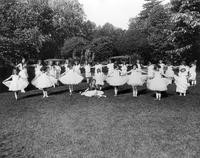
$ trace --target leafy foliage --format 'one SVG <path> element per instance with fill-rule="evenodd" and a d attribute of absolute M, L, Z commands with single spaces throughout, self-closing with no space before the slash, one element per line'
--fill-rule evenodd
<path fill-rule="evenodd" d="M 146 62 L 150 59 L 155 62 L 159 60 L 161 57 L 166 56 L 165 51 L 169 46 L 167 42 L 167 37 L 168 30 L 170 27 L 170 18 L 167 12 L 167 10 L 164 6 L 160 4 L 160 1 L 154 0 L 145 0 L 148 2 L 144 4 L 144 8 L 143 10 L 138 17 L 130 19 L 129 29 L 126 33 L 127 48 L 129 48 L 128 52 L 131 52 L 139 54 L 143 57 Z"/>
<path fill-rule="evenodd" d="M 81 37 L 73 37 L 71 38 L 66 40 L 63 47 L 61 52 L 62 56 L 66 58 L 71 57 L 75 58 L 77 57 L 81 57 L 81 52 L 82 54 L 83 50 L 85 50 L 87 45 L 89 44 L 89 41 Z"/>
<path fill-rule="evenodd" d="M 108 57 L 113 56 L 113 48 L 114 48 L 112 40 L 108 37 L 103 36 L 105 37 L 100 37 L 93 40 L 90 45 L 90 49 L 94 55 L 94 60 L 99 61 L 103 61 L 108 59 Z"/>
<path fill-rule="evenodd" d="M 189 61 L 199 58 L 198 51 L 200 48 L 200 0 L 172 0 L 171 3 L 164 5 L 158 0 L 146 0 L 142 10 L 138 16 L 134 17 L 129 20 L 129 26 L 128 30 L 117 28 L 108 22 L 102 26 L 96 26 L 96 24 L 86 19 L 82 5 L 76 0 L 2 0 L 0 3 L 0 58 L 12 64 L 21 57 L 24 56 L 30 59 L 42 58 L 65 57 L 78 57 L 82 59 L 89 58 L 92 60 L 104 60 L 111 56 L 122 55 L 130 55 L 136 58 L 141 57 L 146 62 L 150 60 L 156 63 L 159 59 L 170 60 L 176 62 L 185 59 Z"/>
<path fill-rule="evenodd" d="M 172 4 L 171 11 L 173 12 L 172 17 L 172 21 L 175 27 L 171 30 L 171 34 L 170 39 L 174 47 L 174 48 L 171 52 L 176 54 L 183 59 L 192 60 L 198 58 L 198 54 L 197 52 L 199 47 L 200 39 L 199 40 L 200 34 L 200 1 L 198 0 L 172 0 L 171 3 Z"/>

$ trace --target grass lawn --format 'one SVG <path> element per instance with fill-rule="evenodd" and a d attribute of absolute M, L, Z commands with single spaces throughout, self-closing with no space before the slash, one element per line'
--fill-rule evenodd
<path fill-rule="evenodd" d="M 89 98 L 82 96 L 77 92 L 72 96 L 65 92 L 68 87 L 61 87 L 54 89 L 50 89 L 50 98 L 42 99 L 41 91 L 35 90 L 20 95 L 21 99 L 16 102 L 12 93 L 0 93 L 0 158 L 200 158 L 200 83 L 195 87 L 190 87 L 188 97 L 180 97 L 175 94 L 175 86 L 170 86 L 168 93 L 161 101 L 155 101 L 153 97 L 153 93 L 145 90 L 145 86 L 140 88 L 140 96 L 137 98 L 133 98 L 129 87 L 121 87 L 119 97 L 113 97 L 113 89 L 106 88 L 105 92 L 108 98 Z M 85 85 L 81 85 L 77 88 L 83 89 Z M 200 75 L 197 79 L 200 80 Z"/>

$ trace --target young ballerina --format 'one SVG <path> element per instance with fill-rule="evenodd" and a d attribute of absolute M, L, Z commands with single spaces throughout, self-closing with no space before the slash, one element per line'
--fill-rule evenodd
<path fill-rule="evenodd" d="M 122 86 L 122 85 L 126 84 L 126 83 L 128 80 L 127 76 L 121 74 L 121 70 L 120 72 L 118 65 L 115 64 L 114 67 L 114 69 L 112 73 L 108 75 L 106 80 L 108 84 L 114 87 L 114 94 L 115 92 L 114 96 L 117 96 L 118 94 L 118 86 Z"/>
<path fill-rule="evenodd" d="M 55 63 L 54 67 L 56 75 L 56 76 L 57 81 L 60 77 L 61 73 L 61 69 L 60 62 L 58 61 L 56 61 L 56 65 Z"/>
<path fill-rule="evenodd" d="M 22 58 L 21 63 L 20 63 L 17 65 L 16 66 L 17 70 L 18 68 L 20 72 L 21 71 L 25 64 L 26 67 L 27 63 L 26 65 L 26 59 L 24 58 Z"/>
<path fill-rule="evenodd" d="M 51 81 L 54 85 L 54 88 L 56 84 L 57 85 L 58 84 L 58 80 L 56 78 L 56 73 L 54 65 L 53 67 L 53 62 L 51 61 L 49 61 L 47 67 L 47 74 L 49 77 Z"/>
<path fill-rule="evenodd" d="M 165 65 L 162 60 L 159 60 L 160 71 L 163 75 L 164 73 Z"/>
<path fill-rule="evenodd" d="M 169 82 L 169 84 L 172 84 L 173 82 L 174 76 L 175 74 L 173 68 L 174 70 L 174 66 L 170 63 L 172 62 L 168 62 L 166 66 L 166 68 L 167 68 L 165 72 L 165 76 L 168 78 Z"/>
<path fill-rule="evenodd" d="M 137 69 L 141 70 L 142 68 L 142 64 L 141 64 L 139 59 L 137 59 L 136 62 Z"/>
<path fill-rule="evenodd" d="M 103 69 L 103 65 L 97 61 L 96 64 L 91 68 L 94 68 L 95 70 L 94 76 L 96 74 L 98 69 L 100 69 L 102 72 Z"/>
<path fill-rule="evenodd" d="M 20 89 L 22 93 L 25 93 L 25 88 L 29 85 L 28 78 L 27 67 L 26 69 L 27 65 L 25 58 L 22 58 L 21 64 L 20 62 L 19 64 L 15 67 L 19 69 L 19 74 L 18 74 L 20 78 L 19 80 L 19 84 L 21 89 Z"/>
<path fill-rule="evenodd" d="M 20 71 L 18 75 L 19 75 L 19 86 L 22 93 L 25 93 L 25 88 L 27 88 L 29 84 L 28 79 L 28 75 L 26 66 L 25 65 L 21 68 L 23 69 Z"/>
<path fill-rule="evenodd" d="M 189 70 L 189 81 L 191 84 L 191 86 L 195 86 L 196 84 L 196 74 L 197 76 L 196 69 L 196 64 L 194 61 L 191 65 L 191 66 Z"/>
<path fill-rule="evenodd" d="M 66 59 L 64 65 L 63 64 L 64 70 L 66 73 L 69 69 L 69 61 L 70 60 Z"/>
<path fill-rule="evenodd" d="M 74 71 L 73 67 L 70 63 L 69 65 L 69 70 L 67 71 L 62 74 L 61 75 L 60 79 L 59 79 L 61 83 L 66 84 L 64 85 L 69 85 L 69 89 L 70 95 L 72 95 L 73 89 L 73 85 L 76 85 L 82 82 L 83 78 L 84 79 L 81 75 Z"/>
<path fill-rule="evenodd" d="M 186 96 L 186 93 L 189 86 L 188 79 L 188 74 L 186 68 L 182 68 L 181 70 L 180 68 L 178 75 L 174 75 L 176 87 L 176 92 L 179 93 L 180 96 Z"/>
<path fill-rule="evenodd" d="M 153 78 L 154 68 L 154 64 L 152 64 L 149 60 L 147 68 L 147 79 L 152 79 Z"/>
<path fill-rule="evenodd" d="M 137 97 L 138 96 L 138 92 L 137 88 L 138 86 L 142 86 L 144 84 L 145 80 L 145 76 L 142 75 L 143 70 L 142 72 L 141 68 L 138 68 L 137 65 L 133 65 L 133 67 L 131 71 L 127 72 L 128 74 L 130 73 L 132 74 L 128 75 L 128 79 L 127 84 L 132 86 L 133 92 L 133 97 Z"/>
<path fill-rule="evenodd" d="M 38 60 L 37 64 L 34 65 L 35 69 L 35 77 L 36 77 L 41 74 L 41 69 L 43 66 L 42 65 L 42 61 L 40 60 Z"/>
<path fill-rule="evenodd" d="M 185 61 L 182 61 L 180 66 L 178 66 L 179 72 L 183 69 L 185 69 L 184 73 L 186 74 L 184 75 L 188 75 L 190 67 L 189 69 L 189 66 L 187 66 Z"/>
<path fill-rule="evenodd" d="M 33 79 L 31 83 L 33 84 L 31 85 L 33 85 L 40 90 L 42 90 L 43 94 L 43 98 L 49 97 L 48 94 L 47 89 L 51 87 L 55 87 L 55 85 L 51 80 L 47 73 L 47 68 L 45 67 L 43 67 L 40 69 L 41 73 Z"/>
<path fill-rule="evenodd" d="M 88 85 L 91 77 L 91 66 L 86 59 L 84 66 L 85 71 L 85 75 L 87 83 Z"/>
<path fill-rule="evenodd" d="M 154 67 L 153 78 L 149 80 L 148 79 L 147 88 L 149 89 L 156 92 L 156 100 L 161 100 L 161 92 L 163 91 L 167 91 L 168 81 L 164 78 L 162 77 L 163 75 L 160 70 L 161 66 L 160 68 L 160 65 L 155 65 Z"/>
<path fill-rule="evenodd" d="M 121 66 L 121 75 L 127 75 L 127 68 L 128 70 L 126 62 L 124 60 L 120 66 Z"/>
<path fill-rule="evenodd" d="M 106 97 L 104 94 L 104 92 L 98 89 L 97 85 L 96 87 L 96 80 L 94 79 L 92 79 L 91 83 L 90 83 L 88 88 L 82 93 L 80 94 L 88 97 L 90 97 L 97 96 L 98 98 L 105 97 Z"/>
<path fill-rule="evenodd" d="M 80 71 L 81 66 L 77 60 L 74 62 L 74 63 L 73 67 L 74 71 L 80 75 L 81 75 L 81 69 Z"/>
<path fill-rule="evenodd" d="M 97 73 L 95 74 L 93 78 L 94 78 L 96 82 L 96 86 L 100 89 L 98 90 L 102 90 L 102 86 L 104 85 L 105 78 L 106 80 L 104 73 L 99 69 L 97 69 Z"/>
<path fill-rule="evenodd" d="M 114 68 L 114 62 L 113 64 L 111 60 L 108 61 L 110 62 L 106 65 L 108 70 L 108 71 L 107 75 L 111 74 L 113 72 Z"/>
<path fill-rule="evenodd" d="M 12 75 L 3 81 L 2 83 L 9 88 L 9 91 L 13 91 L 14 93 L 15 98 L 17 101 L 18 97 L 18 91 L 20 91 L 21 90 L 19 84 L 19 77 L 17 73 L 17 70 L 15 69 L 13 69 Z"/>

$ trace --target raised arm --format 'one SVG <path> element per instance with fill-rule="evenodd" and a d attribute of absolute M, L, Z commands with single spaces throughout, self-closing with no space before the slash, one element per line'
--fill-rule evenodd
<path fill-rule="evenodd" d="M 19 68 L 21 66 L 21 63 L 17 65 L 14 67 Z"/>

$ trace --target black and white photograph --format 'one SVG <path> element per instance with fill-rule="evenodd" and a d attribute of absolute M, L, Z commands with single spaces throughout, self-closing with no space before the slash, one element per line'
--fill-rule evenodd
<path fill-rule="evenodd" d="M 200 158 L 200 0 L 0 0 L 0 158 Z"/>

